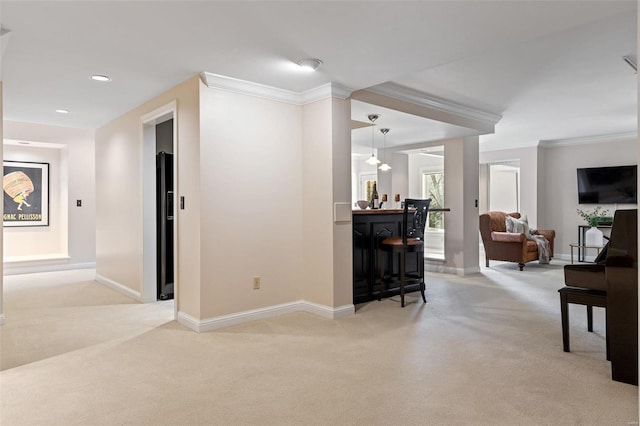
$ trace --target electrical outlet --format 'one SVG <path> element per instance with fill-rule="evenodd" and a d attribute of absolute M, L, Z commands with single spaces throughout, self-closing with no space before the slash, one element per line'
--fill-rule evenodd
<path fill-rule="evenodd" d="M 254 276 L 253 279 L 253 289 L 255 290 L 260 289 L 260 277 L 258 276 Z"/>

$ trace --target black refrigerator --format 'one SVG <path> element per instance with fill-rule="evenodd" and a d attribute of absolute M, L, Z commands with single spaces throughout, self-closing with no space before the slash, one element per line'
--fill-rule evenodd
<path fill-rule="evenodd" d="M 173 180 L 173 155 L 165 152 L 161 152 L 157 154 L 156 163 L 156 190 L 157 208 L 156 212 L 157 234 L 157 296 L 158 300 L 174 299 L 174 260 L 173 258 L 174 246 L 173 223 L 174 225 L 173 208 L 174 201 Z"/>

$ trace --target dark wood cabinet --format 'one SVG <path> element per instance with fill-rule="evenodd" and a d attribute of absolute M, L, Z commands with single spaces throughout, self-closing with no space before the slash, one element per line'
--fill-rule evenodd
<path fill-rule="evenodd" d="M 380 241 L 389 236 L 400 236 L 402 232 L 403 210 L 362 210 L 353 212 L 353 303 L 357 304 L 373 300 L 377 300 L 380 289 L 378 258 L 378 248 Z M 407 257 L 407 272 L 418 272 L 418 261 L 425 261 L 417 255 Z M 388 265 L 389 272 L 392 265 L 394 271 L 398 271 L 398 258 L 386 253 L 385 265 Z M 405 286 L 405 292 L 419 291 L 419 284 Z M 400 289 L 392 288 L 388 290 L 388 295 L 398 294 Z"/>

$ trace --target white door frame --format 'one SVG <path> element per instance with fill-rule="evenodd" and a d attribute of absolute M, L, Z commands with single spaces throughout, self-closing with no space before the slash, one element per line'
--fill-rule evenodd
<path fill-rule="evenodd" d="M 178 191 L 178 149 L 177 120 L 177 102 L 173 101 L 141 117 L 142 151 L 142 183 L 143 205 L 142 232 L 143 250 L 142 293 L 140 298 L 143 303 L 157 302 L 157 263 L 156 252 L 157 248 L 156 191 L 156 125 L 173 118 L 173 170 L 174 200 L 173 205 L 174 225 L 174 246 L 173 250 L 174 262 L 174 317 L 177 318 L 178 300 L 179 296 L 178 269 L 178 223 L 177 204 L 175 198 Z"/>

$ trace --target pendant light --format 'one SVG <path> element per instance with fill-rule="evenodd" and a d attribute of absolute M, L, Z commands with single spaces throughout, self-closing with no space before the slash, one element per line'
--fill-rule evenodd
<path fill-rule="evenodd" d="M 387 171 L 391 169 L 391 168 L 386 162 L 386 134 L 391 130 L 388 128 L 382 128 L 380 130 L 383 135 L 383 147 L 384 159 L 383 164 L 378 168 L 382 171 Z"/>
<path fill-rule="evenodd" d="M 379 161 L 375 156 L 374 151 L 374 133 L 375 121 L 379 118 L 379 114 L 369 114 L 368 117 L 372 124 L 371 129 L 372 127 L 372 153 L 371 157 L 367 160 L 366 159 L 366 163 L 372 165 L 376 165 L 380 163 L 380 159 Z"/>

